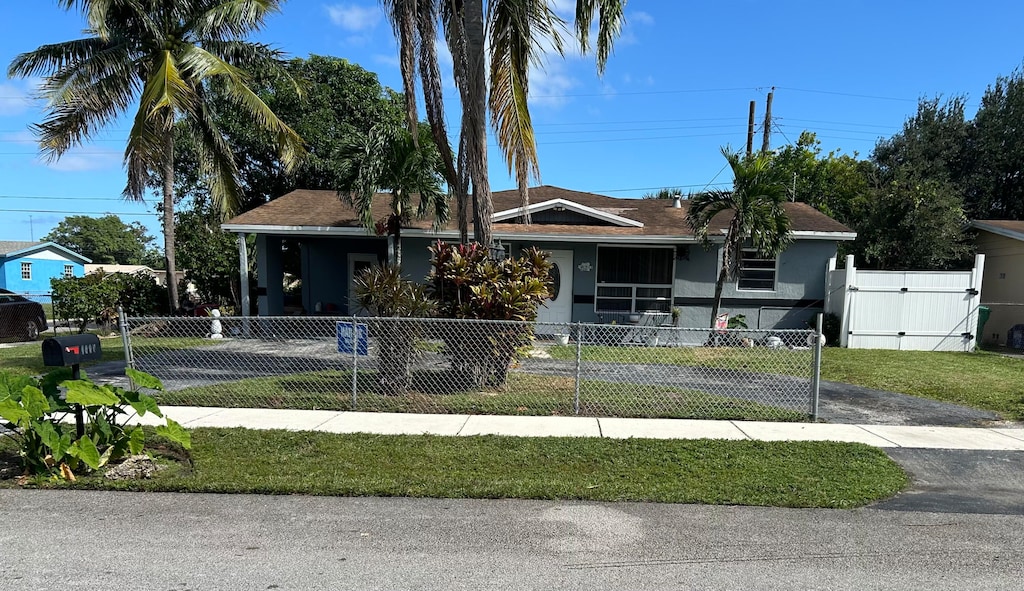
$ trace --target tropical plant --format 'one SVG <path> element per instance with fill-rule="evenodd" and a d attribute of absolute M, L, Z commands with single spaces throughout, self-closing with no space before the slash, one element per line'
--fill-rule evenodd
<path fill-rule="evenodd" d="M 677 197 L 681 198 L 688 192 L 684 192 L 682 188 L 678 187 L 665 187 L 655 191 L 646 193 L 641 197 L 644 199 L 661 199 L 668 200 L 677 198 Z"/>
<path fill-rule="evenodd" d="M 495 260 L 489 256 L 488 249 L 480 244 L 452 245 L 437 241 L 431 248 L 431 270 L 428 279 L 428 292 L 438 303 L 438 315 L 442 317 L 493 321 L 467 324 L 445 335 L 445 354 L 450 358 L 455 371 L 469 381 L 469 385 L 479 387 L 504 385 L 509 367 L 519 349 L 529 344 L 533 337 L 532 322 L 536 320 L 538 307 L 551 296 L 552 282 L 548 254 L 535 248 L 526 249 L 518 258 Z"/>
<path fill-rule="evenodd" d="M 428 296 L 425 286 L 403 278 L 400 269 L 394 265 L 370 267 L 354 278 L 355 297 L 360 307 L 369 312 L 373 317 L 365 319 L 378 341 L 378 381 L 382 394 L 396 395 L 408 392 L 411 384 L 411 366 L 417 347 L 423 336 L 423 325 L 414 319 L 431 316 L 436 309 L 436 302 Z M 394 320 L 380 320 L 380 318 L 391 318 Z"/>
<path fill-rule="evenodd" d="M 127 315 L 132 316 L 166 312 L 166 305 L 161 295 L 161 289 L 150 275 L 140 272 L 134 274 L 120 273 L 107 273 L 100 271 L 81 277 L 54 278 L 50 280 L 53 303 L 53 317 L 68 321 L 75 321 L 80 332 L 85 332 L 90 322 L 95 322 L 108 332 L 117 315 L 117 308 L 122 307 Z"/>
<path fill-rule="evenodd" d="M 162 186 L 162 207 L 168 295 L 172 309 L 179 306 L 174 244 L 174 164 L 176 129 L 191 136 L 199 152 L 199 168 L 222 212 L 231 212 L 241 200 L 237 166 L 231 150 L 218 128 L 207 94 L 209 84 L 222 84 L 225 92 L 256 125 L 271 131 L 286 168 L 296 166 L 305 151 L 300 138 L 248 87 L 250 69 L 270 70 L 281 65 L 281 54 L 267 45 L 245 42 L 245 35 L 260 28 L 267 14 L 279 11 L 280 0 L 57 0 L 64 10 L 80 9 L 87 21 L 86 38 L 43 46 L 15 57 L 8 69 L 9 77 L 45 76 L 39 92 L 48 101 L 45 121 L 34 126 L 43 153 L 53 161 L 90 138 L 98 131 L 132 109 L 136 109 L 123 160 L 128 171 L 124 198 L 141 201 L 154 180 Z"/>
<path fill-rule="evenodd" d="M 563 48 L 561 34 L 567 24 L 555 13 L 549 0 L 381 0 L 397 37 L 409 129 L 417 135 L 416 74 L 419 70 L 428 121 L 436 144 L 440 147 L 449 186 L 456 197 L 461 242 L 468 242 L 468 189 L 472 185 L 474 239 L 487 246 L 492 241 L 491 218 L 493 212 L 487 166 L 487 111 L 510 173 L 515 175 L 524 208 L 529 203 L 528 181 L 539 176 L 539 163 L 528 103 L 529 68 L 542 64 L 541 47 L 550 47 L 561 55 Z M 582 51 L 589 51 L 592 24 L 597 15 L 597 71 L 602 72 L 623 21 L 624 0 L 576 0 L 575 33 Z M 454 162 L 449 153 L 442 98 L 442 86 L 436 48 L 437 22 L 441 23 L 452 58 L 455 83 L 459 90 L 462 111 L 458 156 Z"/>
<path fill-rule="evenodd" d="M 157 429 L 158 434 L 189 448 L 191 443 L 190 434 L 177 423 L 163 415 L 153 397 L 137 389 L 129 390 L 109 385 L 98 385 L 86 379 L 58 381 L 58 373 L 54 372 L 40 379 L 0 373 L 0 423 L 1 433 L 15 441 L 26 474 L 49 474 L 74 481 L 76 471 L 96 470 L 129 454 L 140 454 L 146 441 L 142 427 L 124 425 L 129 409 L 140 417 L 150 413 L 165 420 Z M 162 390 L 162 385 L 158 379 L 148 374 L 128 368 L 126 374 L 139 389 Z M 71 427 L 60 419 L 74 411 L 79 405 L 87 417 L 83 434 L 72 437 Z M 62 398 L 60 388 L 67 390 Z"/>
<path fill-rule="evenodd" d="M 392 237 L 392 249 L 391 264 L 401 267 L 401 229 L 414 217 L 421 218 L 432 215 L 434 230 L 439 229 L 448 221 L 449 209 L 446 195 L 442 187 L 444 177 L 442 160 L 435 144 L 424 139 L 418 141 L 404 128 L 386 123 L 375 127 L 366 136 L 355 136 L 345 143 L 341 151 L 338 177 L 341 184 L 340 196 L 355 208 L 365 229 Z M 382 221 L 373 218 L 373 202 L 378 191 L 390 193 L 389 213 Z M 418 201 L 417 205 L 412 204 L 414 195 Z"/>
<path fill-rule="evenodd" d="M 734 178 L 732 190 L 716 190 L 691 196 L 687 216 L 688 224 L 707 249 L 713 245 L 709 230 L 712 219 L 722 212 L 729 218 L 722 248 L 721 265 L 716 284 L 709 327 L 714 328 L 721 302 L 724 283 L 734 278 L 738 272 L 742 247 L 747 242 L 762 256 L 769 258 L 777 257 L 791 242 L 790 221 L 784 209 L 786 198 L 785 188 L 772 169 L 770 153 L 761 153 L 746 159 L 724 147 L 722 153 L 731 168 Z"/>

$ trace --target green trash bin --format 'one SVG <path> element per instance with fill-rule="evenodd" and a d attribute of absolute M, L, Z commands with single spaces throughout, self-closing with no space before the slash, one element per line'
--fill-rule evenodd
<path fill-rule="evenodd" d="M 977 343 L 980 344 L 983 339 L 984 332 L 983 331 L 984 327 L 991 315 L 991 309 L 985 306 L 979 306 L 979 312 L 977 330 Z"/>

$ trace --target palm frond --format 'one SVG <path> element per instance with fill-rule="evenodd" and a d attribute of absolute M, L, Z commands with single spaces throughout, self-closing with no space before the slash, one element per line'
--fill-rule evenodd
<path fill-rule="evenodd" d="M 491 119 L 499 146 L 505 155 L 509 172 L 514 173 L 521 196 L 521 206 L 525 209 L 529 203 L 528 186 L 531 177 L 539 180 L 540 173 L 535 140 L 528 105 L 528 73 L 531 65 L 540 65 L 537 57 L 539 45 L 543 40 L 549 40 L 558 52 L 562 52 L 560 29 L 564 29 L 564 22 L 555 14 L 546 0 L 529 0 L 522 2 L 500 2 L 492 5 L 489 25 L 490 37 L 490 81 L 489 104 Z"/>
<path fill-rule="evenodd" d="M 615 39 L 620 35 L 624 16 L 625 0 L 577 0 L 575 24 L 577 37 L 584 52 L 588 52 L 590 48 L 589 36 L 595 14 L 598 14 L 598 36 L 596 58 L 599 73 L 603 74 L 608 59 L 613 49 Z"/>
<path fill-rule="evenodd" d="M 188 46 L 182 51 L 181 60 L 184 69 L 198 81 L 217 76 L 224 81 L 226 91 L 235 104 L 243 108 L 257 125 L 275 135 L 281 161 L 288 171 L 295 170 L 305 156 L 306 149 L 300 136 L 279 118 L 273 111 L 248 85 L 249 75 L 242 70 L 231 65 L 219 57 L 200 47 Z"/>
<path fill-rule="evenodd" d="M 196 13 L 186 24 L 185 28 L 194 32 L 197 37 L 205 42 L 209 40 L 220 40 L 242 36 L 262 27 L 267 16 L 280 11 L 280 0 L 217 0 Z"/>

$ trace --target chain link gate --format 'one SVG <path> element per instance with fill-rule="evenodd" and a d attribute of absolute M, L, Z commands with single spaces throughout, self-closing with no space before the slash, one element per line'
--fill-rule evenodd
<path fill-rule="evenodd" d="M 159 402 L 169 405 L 350 410 L 388 412 L 780 420 L 816 419 L 820 337 L 813 330 L 724 330 L 573 323 L 536 323 L 482 320 L 305 316 L 301 317 L 127 317 L 122 324 L 128 363 L 163 380 L 166 389 Z"/>

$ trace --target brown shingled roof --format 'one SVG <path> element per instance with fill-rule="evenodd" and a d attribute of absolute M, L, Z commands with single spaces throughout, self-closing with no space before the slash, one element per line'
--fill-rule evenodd
<path fill-rule="evenodd" d="M 529 189 L 530 202 L 534 204 L 556 199 L 562 199 L 642 222 L 644 227 L 560 225 L 542 224 L 525 225 L 499 222 L 494 224 L 494 232 L 502 234 L 576 234 L 629 236 L 693 236 L 686 222 L 687 202 L 683 200 L 681 208 L 675 209 L 671 200 L 627 199 L 569 190 L 552 186 L 540 186 Z M 257 208 L 239 215 L 224 224 L 228 226 L 284 226 L 325 228 L 330 227 L 360 227 L 355 211 L 341 200 L 336 192 L 320 190 L 296 190 Z M 852 230 L 804 203 L 786 203 L 785 208 L 790 217 L 793 231 L 840 233 L 852 233 Z M 492 198 L 495 212 L 518 208 L 520 204 L 518 190 L 494 191 Z M 383 219 L 388 213 L 390 195 L 380 194 L 374 200 L 373 219 Z M 728 212 L 717 215 L 712 221 L 711 233 L 715 234 L 727 226 Z M 413 220 L 411 228 L 430 229 L 430 220 Z M 453 219 L 445 229 L 456 230 L 456 223 Z"/>
<path fill-rule="evenodd" d="M 1024 221 L 1018 220 L 974 220 L 971 225 L 979 229 L 986 229 L 985 226 L 990 226 L 994 228 L 1004 230 L 1008 232 L 1015 233 L 1024 234 Z"/>

